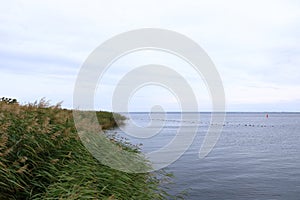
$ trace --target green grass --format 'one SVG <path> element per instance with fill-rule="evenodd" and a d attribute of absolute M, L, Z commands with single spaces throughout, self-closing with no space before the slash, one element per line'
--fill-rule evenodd
<path fill-rule="evenodd" d="M 16 101 L 9 99 L 8 100 L 2 99 L 0 102 L 0 199 L 137 199 L 141 200 L 146 199 L 160 199 L 175 198 L 169 196 L 159 184 L 163 179 L 167 179 L 171 176 L 163 171 L 152 173 L 142 173 L 138 174 L 121 172 L 103 165 L 88 152 L 81 142 L 77 134 L 73 119 L 72 110 L 60 109 L 60 106 L 50 106 L 44 100 L 26 105 L 19 105 Z M 98 121 L 104 129 L 112 128 L 117 125 L 116 118 L 119 122 L 125 119 L 121 114 L 114 118 L 111 112 L 97 112 Z M 114 136 L 110 136 L 113 142 L 130 151 L 138 151 L 138 148 L 122 141 L 117 141 Z"/>

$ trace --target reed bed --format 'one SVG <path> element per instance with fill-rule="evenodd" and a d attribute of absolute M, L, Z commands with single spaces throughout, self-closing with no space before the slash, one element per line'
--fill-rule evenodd
<path fill-rule="evenodd" d="M 16 100 L 2 98 L 0 101 L 0 199 L 111 199 L 137 199 L 141 200 L 148 199 L 162 199 L 173 198 L 159 185 L 164 180 L 168 180 L 170 175 L 163 171 L 152 173 L 143 173 L 137 174 L 118 171 L 103 165 L 90 154 L 83 145 L 79 138 L 75 127 L 71 110 L 63 109 L 58 105 L 54 106 L 50 106 L 48 102 L 43 99 L 41 101 L 25 105 L 19 105 Z M 100 111 L 97 114 L 99 122 L 104 129 L 112 128 L 117 125 L 116 119 L 121 121 L 126 119 L 122 116 L 114 118 L 112 113 Z M 118 144 L 125 149 L 132 151 L 138 151 L 138 148 L 122 141 L 117 141 L 114 136 L 110 136 L 112 141 Z"/>

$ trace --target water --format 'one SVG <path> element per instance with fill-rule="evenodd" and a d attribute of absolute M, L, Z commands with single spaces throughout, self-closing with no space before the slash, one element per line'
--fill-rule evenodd
<path fill-rule="evenodd" d="M 168 113 L 164 121 L 165 125 L 161 132 L 152 138 L 144 139 L 135 138 L 124 134 L 121 130 L 117 131 L 120 134 L 127 137 L 133 144 L 143 143 L 142 152 L 149 152 L 159 148 L 167 144 L 175 135 L 177 129 L 181 126 L 189 127 L 198 126 L 199 128 L 194 142 L 181 158 L 167 167 L 167 171 L 171 172 L 175 175 L 174 182 L 171 186 L 170 193 L 175 194 L 187 189 L 189 194 L 186 199 L 198 200 L 201 199 L 207 200 L 214 199 L 236 199 L 240 200 L 245 199 L 296 199 L 300 199 L 300 114 L 294 113 L 269 113 L 269 118 L 265 118 L 265 113 L 228 113 L 226 119 L 221 136 L 216 146 L 206 158 L 202 159 L 198 159 L 198 154 L 210 122 L 210 113 L 201 113 L 199 120 L 195 120 L 192 115 L 190 120 L 182 121 L 179 113 Z M 131 116 L 138 125 L 145 126 L 149 123 L 149 117 L 148 113 L 131 113 Z M 128 125 L 124 127 L 125 131 L 131 129 Z M 158 118 L 154 120 L 163 120 Z"/>

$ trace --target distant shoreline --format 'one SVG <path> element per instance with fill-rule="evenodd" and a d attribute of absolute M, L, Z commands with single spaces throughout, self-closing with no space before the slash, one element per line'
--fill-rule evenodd
<path fill-rule="evenodd" d="M 251 111 L 244 112 L 238 111 L 229 111 L 231 112 L 226 112 L 225 113 L 226 114 L 267 114 L 265 113 L 272 114 L 300 114 L 300 111 L 289 112 L 283 111 L 284 112 L 275 111 L 271 112 L 263 111 L 258 112 L 254 111 L 253 112 Z M 168 112 L 170 111 L 166 112 L 152 112 L 155 113 L 168 113 L 172 114 L 177 113 L 200 113 L 204 114 L 219 113 L 223 113 L 225 112 L 208 112 L 209 111 L 192 112 L 186 112 L 172 111 Z M 126 114 L 128 113 L 130 114 L 139 113 L 143 114 L 148 113 L 152 113 L 150 112 L 143 111 L 139 111 L 137 112 L 118 112 L 118 113 L 122 114 Z"/>

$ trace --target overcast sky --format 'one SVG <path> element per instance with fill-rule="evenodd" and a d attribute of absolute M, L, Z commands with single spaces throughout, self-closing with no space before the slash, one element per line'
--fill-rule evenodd
<path fill-rule="evenodd" d="M 72 108 L 74 84 L 81 66 L 90 53 L 98 46 L 108 39 L 123 32 L 141 28 L 159 28 L 172 30 L 181 33 L 198 43 L 207 53 L 214 62 L 223 82 L 226 96 L 227 111 L 300 111 L 300 2 L 295 0 L 235 1 L 199 1 L 191 0 L 179 1 L 175 0 L 165 1 L 160 0 L 142 1 L 138 0 L 116 1 L 112 0 L 108 1 L 37 1 L 28 0 L 24 1 L 2 1 L 0 8 L 0 96 L 17 98 L 22 103 L 31 102 L 46 96 L 53 103 L 63 101 L 63 107 Z M 203 81 L 189 72 L 187 64 L 173 56 L 151 52 L 135 53 L 119 60 L 110 68 L 100 82 L 99 87 L 95 94 L 96 108 L 111 110 L 111 95 L 118 80 L 132 67 L 151 63 L 171 65 L 176 69 L 182 70 L 196 94 L 200 110 L 210 111 L 210 100 Z M 150 86 L 137 91 L 130 101 L 130 111 L 147 111 L 153 104 L 162 105 L 166 110 L 173 111 L 178 110 L 178 105 L 173 95 L 159 87 Z"/>

